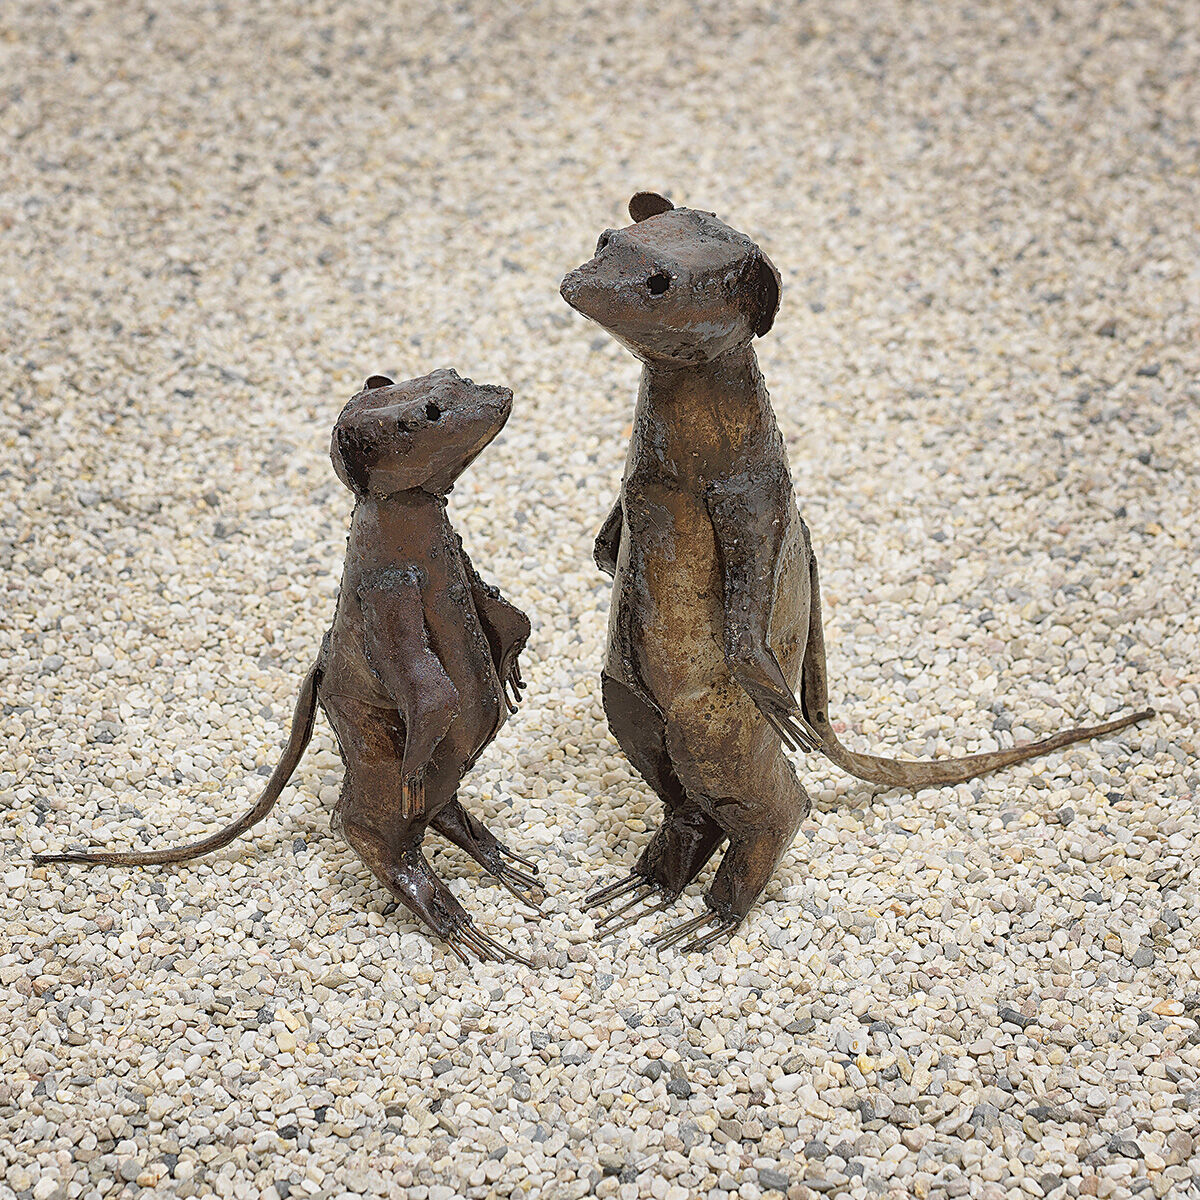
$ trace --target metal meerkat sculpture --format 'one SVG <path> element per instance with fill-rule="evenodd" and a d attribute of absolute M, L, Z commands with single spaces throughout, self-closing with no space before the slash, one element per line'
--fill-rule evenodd
<path fill-rule="evenodd" d="M 1084 739 L 1115 732 L 1153 714 L 1147 710 L 1092 728 L 1071 729 L 1034 744 L 951 760 L 902 762 L 849 751 L 839 743 L 830 722 L 817 567 L 807 529 L 797 510 L 785 450 L 751 342 L 770 330 L 779 304 L 780 275 L 756 244 L 709 213 L 675 207 L 663 196 L 639 192 L 629 203 L 633 226 L 602 233 L 593 258 L 564 278 L 560 293 L 573 308 L 599 324 L 643 362 L 643 370 L 621 492 L 595 543 L 596 562 L 614 581 L 602 691 L 606 715 L 617 742 L 666 806 L 663 821 L 629 876 L 590 895 L 591 908 L 630 897 L 599 923 L 610 934 L 674 902 L 726 839 L 730 842 L 705 898 L 707 911 L 663 933 L 651 944 L 703 951 L 737 927 L 760 895 L 812 805 L 783 750 L 819 751 L 850 773 L 870 782 L 913 788 L 960 782 Z"/>
<path fill-rule="evenodd" d="M 421 853 L 427 826 L 459 846 L 520 900 L 541 912 L 525 891 L 539 882 L 507 861 L 538 869 L 498 841 L 456 798 L 460 781 L 516 706 L 523 686 L 517 659 L 531 632 L 526 616 L 480 579 L 446 516 L 446 495 L 455 480 L 502 429 L 511 411 L 512 393 L 504 387 L 479 385 L 448 369 L 402 383 L 374 375 L 342 411 L 332 434 L 331 455 L 335 472 L 356 498 L 335 617 L 302 687 L 285 753 L 254 808 L 228 827 L 195 843 L 162 851 L 39 855 L 38 862 L 146 865 L 182 862 L 224 847 L 268 815 L 310 741 L 318 703 L 334 728 L 346 774 L 332 823 L 392 895 L 445 941 L 460 959 L 526 960 L 479 930 Z"/>

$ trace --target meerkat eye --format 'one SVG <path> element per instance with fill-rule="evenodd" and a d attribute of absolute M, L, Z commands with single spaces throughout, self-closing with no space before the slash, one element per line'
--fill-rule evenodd
<path fill-rule="evenodd" d="M 442 410 L 436 403 L 431 400 L 425 406 L 424 412 L 428 420 L 435 422 L 439 420 L 442 415 Z"/>
<path fill-rule="evenodd" d="M 660 271 L 652 274 L 646 279 L 646 285 L 650 294 L 656 296 L 664 294 L 669 288 L 671 283 L 671 277 L 665 272 Z"/>
<path fill-rule="evenodd" d="M 612 239 L 614 230 L 605 230 L 600 236 L 596 244 L 595 255 L 599 255 L 608 246 Z"/>

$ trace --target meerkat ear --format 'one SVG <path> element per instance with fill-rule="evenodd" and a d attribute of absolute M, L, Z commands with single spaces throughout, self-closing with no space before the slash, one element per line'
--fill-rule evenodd
<path fill-rule="evenodd" d="M 664 212 L 673 210 L 674 206 L 670 200 L 658 193 L 643 191 L 635 194 L 629 202 L 628 209 L 633 220 L 638 223 Z"/>
<path fill-rule="evenodd" d="M 756 336 L 762 336 L 771 330 L 780 304 L 781 278 L 778 270 L 767 256 L 756 249 L 749 279 L 749 285 L 753 306 L 753 331 Z"/>
<path fill-rule="evenodd" d="M 395 380 L 383 375 L 373 375 L 366 380 L 363 390 L 372 390 L 393 385 Z"/>

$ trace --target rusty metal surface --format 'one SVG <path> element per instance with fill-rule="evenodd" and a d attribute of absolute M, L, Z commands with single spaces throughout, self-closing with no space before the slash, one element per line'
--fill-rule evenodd
<path fill-rule="evenodd" d="M 523 686 L 518 659 L 531 631 L 527 617 L 480 578 L 446 516 L 446 491 L 503 427 L 511 410 L 512 392 L 440 371 L 402 383 L 374 375 L 339 415 L 330 444 L 334 471 L 356 497 L 335 617 L 303 686 L 287 747 L 257 804 L 239 820 L 197 843 L 161 851 L 118 853 L 88 852 L 43 856 L 39 861 L 145 866 L 185 861 L 225 846 L 268 814 L 293 772 L 310 738 L 318 703 L 333 726 L 346 770 L 333 824 L 394 897 L 448 943 L 459 958 L 524 959 L 478 930 L 421 853 L 425 830 L 431 827 L 464 850 L 523 902 L 538 910 L 528 890 L 536 888 L 535 867 L 504 846 L 456 799 L 460 781 L 519 702 Z"/>
<path fill-rule="evenodd" d="M 602 691 L 609 725 L 628 758 L 665 803 L 664 821 L 628 877 L 592 894 L 593 907 L 630 897 L 600 923 L 611 933 L 674 901 L 727 839 L 729 844 L 704 899 L 709 910 L 656 938 L 659 948 L 684 942 L 684 950 L 704 950 L 736 928 L 761 893 L 812 805 L 784 751 L 819 751 L 860 778 L 907 788 L 957 782 L 1081 739 L 1116 730 L 1150 715 L 1146 711 L 1092 729 L 1072 729 L 1034 745 L 933 763 L 904 763 L 850 752 L 840 745 L 829 721 L 817 567 L 808 531 L 796 508 L 786 453 L 751 342 L 771 329 L 779 305 L 780 273 L 756 244 L 709 213 L 676 207 L 660 195 L 638 192 L 628 205 L 634 225 L 601 233 L 594 258 L 564 277 L 560 293 L 571 306 L 604 328 L 643 362 L 643 369 L 621 492 L 595 543 L 596 562 L 614 581 Z"/>

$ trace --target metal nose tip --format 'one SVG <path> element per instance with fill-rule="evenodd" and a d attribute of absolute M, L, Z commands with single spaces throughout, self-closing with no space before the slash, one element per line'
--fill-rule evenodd
<path fill-rule="evenodd" d="M 512 400 L 512 393 L 510 389 L 502 385 L 496 384 L 480 385 L 480 397 L 485 402 L 503 407 L 508 406 Z"/>
<path fill-rule="evenodd" d="M 559 289 L 561 297 L 569 303 L 573 303 L 574 299 L 578 296 L 582 282 L 581 271 L 577 269 L 564 276 Z"/>

